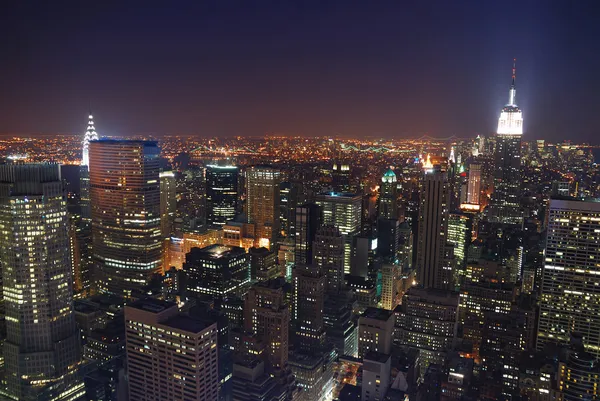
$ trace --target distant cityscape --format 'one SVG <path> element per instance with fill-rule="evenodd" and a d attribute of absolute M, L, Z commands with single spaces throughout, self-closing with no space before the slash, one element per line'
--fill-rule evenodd
<path fill-rule="evenodd" d="M 517 102 L 515 64 L 505 106 L 500 111 L 496 133 L 472 138 L 364 139 L 321 137 L 202 138 L 181 136 L 113 138 L 103 134 L 101 116 L 89 115 L 81 135 L 0 138 L 0 267 L 2 271 L 0 400 L 39 400 L 406 401 L 567 401 L 600 399 L 600 170 L 594 156 L 597 144 L 549 143 L 523 133 L 523 113 Z"/>

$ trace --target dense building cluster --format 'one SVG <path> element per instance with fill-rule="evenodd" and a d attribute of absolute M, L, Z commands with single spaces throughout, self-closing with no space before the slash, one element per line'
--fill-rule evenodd
<path fill-rule="evenodd" d="M 0 215 L 1 321 L 0 396 L 15 400 L 130 400 L 317 401 L 600 400 L 600 181 L 591 146 L 523 140 L 523 115 L 517 104 L 514 71 L 508 103 L 501 111 L 496 134 L 469 139 L 422 139 L 398 141 L 284 137 L 207 139 L 177 137 L 116 139 L 98 135 L 91 114 L 83 143 L 68 136 L 24 141 L 18 138 L 0 141 Z"/>

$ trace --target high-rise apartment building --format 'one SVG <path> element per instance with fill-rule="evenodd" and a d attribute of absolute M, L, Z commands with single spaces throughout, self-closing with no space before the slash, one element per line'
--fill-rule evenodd
<path fill-rule="evenodd" d="M 269 166 L 251 166 L 246 170 L 247 212 L 248 223 L 255 224 L 255 236 L 259 246 L 264 246 L 268 248 L 274 246 L 279 236 L 280 226 L 280 190 L 279 186 L 282 179 L 281 172 L 276 168 Z"/>
<path fill-rule="evenodd" d="M 390 168 L 382 176 L 379 194 L 379 218 L 392 219 L 397 218 L 397 177 L 393 170 Z"/>
<path fill-rule="evenodd" d="M 452 271 L 447 269 L 444 262 L 444 254 L 447 238 L 449 190 L 446 172 L 439 166 L 425 164 L 420 197 L 420 203 L 418 221 L 418 233 L 416 266 L 418 283 L 426 288 L 450 289 L 452 285 Z"/>
<path fill-rule="evenodd" d="M 187 289 L 190 295 L 198 296 L 207 295 L 215 297 L 224 297 L 228 295 L 242 295 L 250 282 L 250 265 L 249 256 L 243 248 L 216 244 L 201 248 L 194 248 L 187 254 L 183 269 L 188 277 Z"/>
<path fill-rule="evenodd" d="M 217 335 L 217 323 L 207 324 L 202 321 L 180 313 L 175 303 L 151 299 L 145 299 L 126 306 L 125 310 L 126 332 L 126 345 L 130 401 L 167 400 L 218 400 L 219 378 Z"/>
<path fill-rule="evenodd" d="M 5 361 L 6 387 L 0 391 L 11 399 L 22 400 L 56 400 L 65 401 L 78 400 L 86 393 L 77 371 L 81 356 L 79 331 L 76 325 L 73 307 L 73 286 L 70 259 L 66 200 L 58 164 L 14 164 L 0 166 L 0 265 L 2 269 L 3 291 L 6 325 L 6 338 L 3 349 Z"/>
<path fill-rule="evenodd" d="M 362 196 L 351 193 L 325 192 L 316 196 L 315 203 L 321 207 L 323 218 L 323 224 L 337 227 L 345 237 L 344 252 L 344 270 L 345 274 L 350 274 L 351 264 L 353 236 L 359 233 L 361 228 L 362 214 Z"/>
<path fill-rule="evenodd" d="M 492 196 L 489 214 L 490 221 L 508 224 L 520 224 L 522 220 L 522 214 L 520 210 L 521 166 L 521 140 L 523 132 L 523 118 L 521 109 L 516 104 L 515 99 L 516 93 L 515 82 L 516 70 L 513 64 L 512 77 L 512 82 L 509 93 L 509 100 L 502 110 L 499 120 L 496 141 L 496 146 L 494 156 L 495 160 L 494 183 L 494 192 Z"/>
<path fill-rule="evenodd" d="M 294 263 L 300 265 L 308 265 L 313 263 L 313 244 L 317 231 L 321 225 L 321 211 L 318 205 L 311 203 L 307 203 L 295 208 L 294 240 L 295 246 L 294 250 L 295 258 Z"/>
<path fill-rule="evenodd" d="M 237 166 L 232 166 L 208 165 L 206 169 L 206 194 L 207 216 L 207 224 L 212 225 L 223 226 L 229 221 L 234 219 L 237 213 L 238 201 L 239 196 L 238 191 L 239 170 Z"/>
<path fill-rule="evenodd" d="M 598 246 L 598 236 L 600 232 L 600 203 L 593 201 L 563 200 L 551 199 L 549 205 L 548 224 L 545 257 L 542 280 L 542 290 L 539 315 L 537 348 L 541 350 L 545 344 L 551 342 L 569 345 L 571 334 L 577 334 L 581 336 L 587 352 L 600 356 L 600 269 L 597 264 L 600 257 Z"/>
<path fill-rule="evenodd" d="M 93 259 L 96 271 L 96 285 L 100 291 L 126 297 L 135 296 L 135 292 L 147 284 L 152 274 L 162 271 L 162 242 L 160 208 L 159 153 L 157 143 L 151 141 L 100 140 L 90 142 L 90 181 L 93 251 Z"/>

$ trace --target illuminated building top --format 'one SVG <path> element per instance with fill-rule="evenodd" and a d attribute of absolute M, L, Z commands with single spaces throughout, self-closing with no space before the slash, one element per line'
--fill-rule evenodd
<path fill-rule="evenodd" d="M 497 134 L 502 135 L 523 135 L 523 118 L 521 109 L 515 104 L 516 96 L 516 89 L 515 85 L 516 73 L 516 59 L 513 60 L 512 78 L 512 82 L 509 93 L 509 101 L 502 109 L 498 124 Z"/>
<path fill-rule="evenodd" d="M 390 167 L 384 174 L 382 178 L 382 182 L 387 183 L 392 183 L 397 182 L 397 177 L 393 170 Z"/>
<path fill-rule="evenodd" d="M 431 160 L 431 156 L 432 155 L 428 154 L 426 160 L 423 164 L 422 166 L 425 171 L 426 169 L 426 172 L 432 171 L 434 167 L 434 166 Z"/>
<path fill-rule="evenodd" d="M 89 117 L 88 126 L 84 136 L 83 145 L 82 160 L 81 165 L 89 165 L 89 142 L 93 140 L 98 140 L 98 135 L 95 129 L 93 119 L 93 117 L 90 113 Z"/>

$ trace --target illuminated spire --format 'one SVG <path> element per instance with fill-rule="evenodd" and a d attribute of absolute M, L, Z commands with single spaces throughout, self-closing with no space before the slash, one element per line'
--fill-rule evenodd
<path fill-rule="evenodd" d="M 98 140 L 98 135 L 95 129 L 92 115 L 90 112 L 89 117 L 88 126 L 84 136 L 83 144 L 82 159 L 81 165 L 89 165 L 89 142 L 93 140 Z"/>
<path fill-rule="evenodd" d="M 423 165 L 423 169 L 433 169 L 433 163 L 431 161 L 431 156 L 429 153 L 425 162 Z"/>
<path fill-rule="evenodd" d="M 512 77 L 512 81 L 509 94 L 509 100 L 508 105 L 514 106 L 516 105 L 515 101 L 516 93 L 515 81 L 516 77 L 516 58 L 513 59 Z"/>
<path fill-rule="evenodd" d="M 512 78 L 509 95 L 509 101 L 502 109 L 499 120 L 497 134 L 504 135 L 523 135 L 523 117 L 522 112 L 516 103 L 516 88 L 515 84 L 516 76 L 516 59 L 513 59 Z"/>

